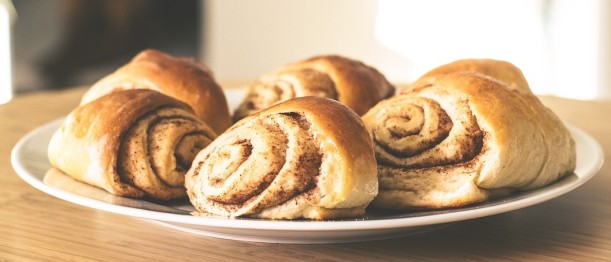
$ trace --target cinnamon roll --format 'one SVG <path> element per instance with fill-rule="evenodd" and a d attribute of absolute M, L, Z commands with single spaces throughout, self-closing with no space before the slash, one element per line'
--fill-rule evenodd
<path fill-rule="evenodd" d="M 315 97 L 303 97 L 284 102 L 241 120 L 222 134 L 206 148 L 198 154 L 186 176 L 185 184 L 191 202 L 198 211 L 232 217 L 246 216 L 275 219 L 328 219 L 363 216 L 366 207 L 377 193 L 376 164 L 371 140 L 360 119 L 353 111 L 331 99 Z"/>
<path fill-rule="evenodd" d="M 356 60 L 336 55 L 327 55 L 314 57 L 291 64 L 286 65 L 279 69 L 263 76 L 256 82 L 249 86 L 247 95 L 242 103 L 235 111 L 233 116 L 235 121 L 278 103 L 297 97 L 310 96 L 324 97 L 336 100 L 354 110 L 357 114 L 362 115 L 379 101 L 394 94 L 395 89 L 386 79 L 383 75 L 374 68 Z"/>
<path fill-rule="evenodd" d="M 372 139 L 377 160 L 380 186 L 378 195 L 371 205 L 394 209 L 413 209 L 454 207 L 483 201 L 518 190 L 526 190 L 545 186 L 572 172 L 575 168 L 576 158 L 575 144 L 563 123 L 526 88 L 512 88 L 490 77 L 478 73 L 458 72 L 424 77 L 396 96 L 381 102 L 362 117 Z"/>
<path fill-rule="evenodd" d="M 175 57 L 153 49 L 147 49 L 137 54 L 131 61 L 94 83 L 82 98 L 81 104 L 89 102 L 107 94 L 118 91 L 132 89 L 148 89 L 155 90 L 189 104 L 194 110 L 196 115 L 210 126 L 217 134 L 222 132 L 232 124 L 231 118 L 225 94 L 214 78 L 213 73 L 206 67 L 190 58 L 182 57 Z"/>
<path fill-rule="evenodd" d="M 77 180 L 102 188 L 113 194 L 134 198 L 147 197 L 164 200 L 186 197 L 186 191 L 184 187 L 184 175 L 190 167 L 195 155 L 215 138 L 216 134 L 206 123 L 199 119 L 187 104 L 153 90 L 138 89 L 111 93 L 89 103 L 79 106 L 70 113 L 64 123 L 52 136 L 48 149 L 48 154 L 51 165 Z"/>

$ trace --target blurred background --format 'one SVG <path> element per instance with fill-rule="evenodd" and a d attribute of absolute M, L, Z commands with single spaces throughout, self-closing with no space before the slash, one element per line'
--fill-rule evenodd
<path fill-rule="evenodd" d="M 26 0 L 12 0 L 17 16 L 13 29 L 14 86 L 17 93 L 41 89 L 57 89 L 90 84 L 128 61 L 136 53 L 145 48 L 157 48 L 170 53 L 196 57 L 198 47 L 199 3 L 194 0 L 174 1 L 148 0 L 54 0 L 48 1 Z"/>
<path fill-rule="evenodd" d="M 154 48 L 179 56 L 190 56 L 209 66 L 221 82 L 251 80 L 284 64 L 319 54 L 339 54 L 354 58 L 376 67 L 394 82 L 408 83 L 433 67 L 462 58 L 492 58 L 510 61 L 521 68 L 537 94 L 552 95 L 581 99 L 611 99 L 611 0 L 465 0 L 461 1 L 443 0 L 334 0 L 284 1 L 262 0 L 190 0 L 174 1 L 152 0 L 63 0 L 47 1 L 25 0 L 0 0 L 3 5 L 13 5 L 16 15 L 12 28 L 12 56 L 0 54 L 1 61 L 7 61 L 12 57 L 12 85 L 17 94 L 46 89 L 60 89 L 91 84 L 128 61 L 141 49 Z M 0 11 L 0 24 L 4 17 Z"/>

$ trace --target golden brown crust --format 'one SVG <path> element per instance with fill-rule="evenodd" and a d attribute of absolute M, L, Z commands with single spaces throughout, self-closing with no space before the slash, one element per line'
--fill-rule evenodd
<path fill-rule="evenodd" d="M 530 92 L 529 86 L 523 74 L 519 68 L 511 63 L 506 61 L 490 59 L 461 59 L 435 68 L 423 75 L 421 78 L 425 78 L 429 77 L 458 72 L 469 72 L 482 74 L 495 79 L 513 88 L 518 88 Z"/>
<path fill-rule="evenodd" d="M 241 120 L 220 136 L 197 156 L 191 169 L 187 174 L 186 185 L 191 202 L 199 211 L 231 216 L 252 216 L 276 219 L 292 219 L 296 218 L 325 219 L 364 216 L 365 208 L 377 193 L 376 164 L 370 139 L 358 115 L 343 105 L 331 99 L 316 97 L 303 97 L 284 102 Z"/>
<path fill-rule="evenodd" d="M 436 208 L 458 206 L 486 200 L 496 195 L 505 194 L 513 190 L 525 190 L 544 186 L 574 171 L 576 158 L 575 144 L 563 123 L 528 90 L 523 88 L 512 88 L 480 73 L 465 72 L 427 76 L 422 78 L 398 95 L 380 103 L 362 117 L 373 139 L 379 166 L 380 191 L 373 204 L 381 207 L 399 209 Z"/>
<path fill-rule="evenodd" d="M 183 187 L 184 175 L 196 153 L 209 143 L 216 135 L 205 123 L 196 117 L 193 111 L 187 104 L 153 90 L 138 89 L 115 92 L 78 107 L 69 114 L 65 122 L 54 134 L 49 144 L 48 153 L 51 165 L 78 180 L 104 189 L 116 195 L 131 197 L 142 197 L 147 196 L 159 199 L 170 199 L 184 197 L 186 193 Z"/>
<path fill-rule="evenodd" d="M 210 70 L 203 65 L 189 58 L 173 57 L 156 50 L 148 49 L 137 54 L 132 60 L 109 75 L 101 79 L 92 86 L 82 98 L 81 105 L 112 92 L 129 89 L 139 88 L 156 90 L 186 103 L 192 107 L 196 114 L 219 134 L 231 125 L 231 119 L 226 99 L 222 89 L 215 80 Z"/>
<path fill-rule="evenodd" d="M 310 96 L 316 96 L 334 99 L 354 110 L 358 115 L 362 115 L 379 101 L 394 94 L 395 89 L 378 70 L 359 61 L 336 55 L 325 55 L 311 58 L 287 65 L 262 77 L 258 82 L 250 86 L 248 95 L 234 114 L 235 121 L 272 105 L 295 97 Z"/>

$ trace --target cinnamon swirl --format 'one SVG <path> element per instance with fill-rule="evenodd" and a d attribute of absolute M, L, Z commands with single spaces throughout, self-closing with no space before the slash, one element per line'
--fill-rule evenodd
<path fill-rule="evenodd" d="M 263 76 L 256 82 L 248 87 L 248 95 L 234 113 L 234 121 L 276 104 L 296 97 L 315 96 L 330 98 L 336 100 L 354 110 L 357 114 L 362 115 L 379 101 L 394 94 L 395 89 L 386 79 L 383 75 L 374 68 L 356 60 L 336 55 L 315 56 L 309 59 L 286 65 L 279 69 Z"/>
<path fill-rule="evenodd" d="M 214 131 L 198 118 L 187 104 L 153 90 L 137 89 L 112 93 L 86 104 L 79 106 L 70 113 L 62 126 L 52 136 L 48 149 L 48 154 L 51 165 L 78 180 L 104 189 L 113 194 L 134 198 L 147 197 L 164 200 L 186 197 L 184 185 L 184 175 L 189 168 L 195 155 L 216 137 Z"/>
<path fill-rule="evenodd" d="M 526 190 L 544 186 L 574 171 L 576 158 L 575 144 L 563 123 L 530 92 L 527 86 L 513 88 L 490 77 L 478 73 L 459 72 L 446 74 L 437 74 L 422 78 L 395 97 L 381 102 L 363 116 L 363 120 L 372 138 L 378 165 L 380 188 L 373 205 L 384 208 L 403 209 L 438 208 L 459 206 L 482 201 L 517 190 Z"/>
<path fill-rule="evenodd" d="M 198 154 L 186 176 L 186 187 L 191 202 L 198 211 L 212 213 L 230 217 L 247 216 L 276 219 L 327 219 L 363 216 L 366 207 L 377 193 L 376 163 L 370 138 L 358 115 L 343 105 L 331 99 L 315 97 L 303 97 L 284 102 L 241 120 L 222 134 L 206 148 Z"/>

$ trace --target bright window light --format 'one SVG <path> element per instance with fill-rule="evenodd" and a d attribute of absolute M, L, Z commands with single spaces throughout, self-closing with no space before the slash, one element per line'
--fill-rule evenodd
<path fill-rule="evenodd" d="M 549 55 L 548 65 L 549 71 L 549 83 L 547 93 L 580 99 L 593 99 L 598 97 L 599 93 L 599 71 L 598 71 L 600 22 L 599 1 L 581 1 L 555 0 L 550 11 L 547 31 L 549 38 L 547 43 Z"/>
<path fill-rule="evenodd" d="M 491 58 L 509 61 L 521 68 L 535 93 L 586 99 L 595 97 L 598 88 L 597 75 L 597 35 L 599 24 L 597 15 L 598 1 L 538 0 L 466 0 L 462 1 L 442 0 L 417 1 L 413 0 L 380 0 L 377 12 L 375 32 L 376 39 L 384 46 L 410 62 L 413 67 L 406 80 L 412 81 L 433 67 L 459 59 L 468 58 Z"/>

